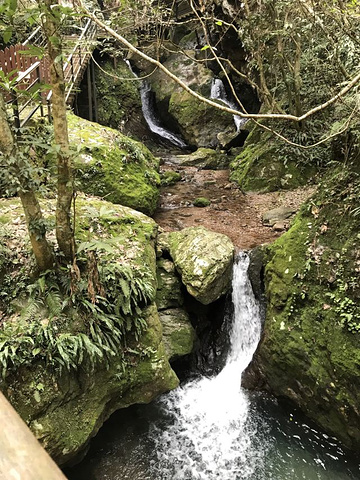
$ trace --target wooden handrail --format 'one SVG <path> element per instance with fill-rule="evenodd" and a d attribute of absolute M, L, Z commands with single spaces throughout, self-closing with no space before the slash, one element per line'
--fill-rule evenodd
<path fill-rule="evenodd" d="M 0 391 L 0 423 L 1 427 L 0 440 L 0 480 L 67 480 L 62 472 L 36 439 L 30 430 Z"/>

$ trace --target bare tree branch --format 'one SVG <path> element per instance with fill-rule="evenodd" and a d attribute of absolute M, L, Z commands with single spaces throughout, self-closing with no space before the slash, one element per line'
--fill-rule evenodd
<path fill-rule="evenodd" d="M 309 110 L 301 116 L 297 116 L 289 114 L 277 114 L 273 113 L 265 114 L 257 114 L 245 113 L 228 107 L 215 102 L 201 95 L 194 91 L 160 62 L 159 61 L 144 53 L 106 24 L 87 9 L 84 5 L 82 0 L 80 0 L 81 5 L 85 14 L 101 28 L 111 35 L 132 52 L 156 66 L 191 95 L 198 100 L 211 106 L 233 115 L 237 115 L 242 118 L 259 120 L 262 119 L 273 119 L 288 120 L 296 122 L 300 122 L 315 114 L 327 108 L 345 95 L 360 82 L 360 72 L 340 90 L 340 92 L 325 102 Z"/>

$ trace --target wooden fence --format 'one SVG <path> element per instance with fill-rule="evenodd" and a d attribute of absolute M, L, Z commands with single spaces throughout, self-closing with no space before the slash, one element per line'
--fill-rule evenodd
<path fill-rule="evenodd" d="M 30 40 L 39 29 L 38 28 L 30 38 L 22 44 L 11 46 L 0 52 L 0 68 L 8 77 L 12 84 L 10 91 L 4 93 L 7 101 L 12 104 L 15 126 L 18 128 L 24 126 L 33 115 L 40 109 L 41 116 L 45 115 L 44 104 L 47 108 L 47 116 L 51 119 L 51 105 L 52 91 L 41 91 L 41 84 L 50 84 L 50 62 L 46 56 L 40 59 L 31 54 Z M 96 26 L 89 19 L 82 29 L 79 36 L 72 38 L 74 45 L 64 64 L 64 77 L 66 85 L 66 101 L 68 105 L 72 104 L 76 92 L 78 88 L 94 47 L 93 42 L 96 36 Z"/>

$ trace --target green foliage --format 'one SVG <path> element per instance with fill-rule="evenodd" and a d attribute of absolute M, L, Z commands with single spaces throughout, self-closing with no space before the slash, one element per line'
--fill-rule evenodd
<path fill-rule="evenodd" d="M 3 378 L 10 371 L 24 365 L 29 365 L 34 362 L 41 361 L 56 368 L 77 369 L 84 362 L 92 368 L 97 361 L 119 354 L 124 345 L 127 335 L 134 335 L 137 340 L 146 327 L 146 322 L 142 315 L 142 309 L 154 299 L 155 292 L 148 271 L 134 272 L 129 266 L 114 263 L 110 263 L 101 268 L 100 277 L 106 296 L 97 296 L 95 302 L 91 300 L 87 291 L 88 283 L 84 276 L 78 281 L 76 291 L 71 291 L 70 271 L 63 269 L 57 272 L 53 271 L 44 272 L 36 281 L 27 285 L 12 303 L 11 309 L 17 313 L 4 320 L 0 333 L 0 360 Z"/>
<path fill-rule="evenodd" d="M 360 308 L 358 304 L 353 299 L 349 297 L 347 293 L 349 289 L 349 285 L 340 278 L 337 282 L 337 291 L 328 293 L 328 297 L 334 306 L 334 309 L 339 318 L 340 325 L 346 327 L 350 332 L 355 333 L 360 332 Z M 354 276 L 355 282 L 357 280 Z"/>
<path fill-rule="evenodd" d="M 36 278 L 31 276 L 31 264 L 25 250 L 11 249 L 14 244 L 13 234 L 0 224 L 0 282 L 0 319 L 4 320 L 0 328 L 0 353 L 3 376 L 22 365 L 43 362 L 54 368 L 76 369 L 82 365 L 86 368 L 92 368 L 97 361 L 106 362 L 115 355 L 121 356 L 131 339 L 138 340 L 147 327 L 142 309 L 154 301 L 155 293 L 154 273 L 148 260 L 145 243 L 149 241 L 154 227 L 152 221 L 139 213 L 138 225 L 135 217 L 123 214 L 127 209 L 99 201 L 90 203 L 78 198 L 78 225 L 83 228 L 78 235 L 84 240 L 79 245 L 77 260 L 80 272 L 69 266 L 45 272 Z M 124 245 L 129 245 L 129 252 L 125 251 Z"/>
<path fill-rule="evenodd" d="M 15 195 L 21 190 L 25 191 L 32 190 L 43 196 L 53 195 L 54 189 L 54 179 L 56 178 L 55 159 L 57 151 L 57 147 L 53 143 L 52 127 L 40 123 L 32 126 L 21 128 L 20 133 L 17 137 L 18 149 L 16 156 L 12 156 L 6 160 L 6 163 L 2 163 L 2 168 L 0 168 L 0 195 L 9 197 Z"/>

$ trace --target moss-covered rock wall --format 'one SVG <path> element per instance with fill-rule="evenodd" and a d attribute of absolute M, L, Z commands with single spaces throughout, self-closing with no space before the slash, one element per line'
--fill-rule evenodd
<path fill-rule="evenodd" d="M 358 450 L 360 443 L 360 311 L 360 245 L 358 224 L 360 184 L 358 167 L 340 165 L 331 171 L 320 185 L 316 194 L 303 208 L 296 218 L 290 230 L 268 248 L 268 260 L 265 273 L 266 291 L 268 305 L 263 338 L 255 357 L 254 368 L 260 374 L 265 385 L 274 393 L 292 400 L 323 428 L 337 437 L 348 446 Z"/>
<path fill-rule="evenodd" d="M 1 236 L 4 243 L 4 261 L 9 271 L 0 278 L 1 289 L 0 308 L 2 314 L 0 333 L 0 363 L 2 376 L 0 387 L 43 445 L 59 464 L 69 461 L 86 447 L 89 441 L 114 410 L 136 403 L 147 403 L 160 394 L 178 386 L 178 380 L 169 363 L 162 336 L 162 327 L 154 301 L 157 289 L 155 243 L 157 227 L 153 220 L 139 212 L 95 198 L 79 196 L 76 203 L 77 275 L 75 283 L 69 283 L 66 266 L 55 272 L 47 272 L 38 279 L 32 275 L 32 266 L 29 258 L 24 216 L 18 199 L 1 199 L 1 206 L 7 220 L 7 233 Z M 42 204 L 47 222 L 51 223 L 54 212 L 53 200 L 43 200 Z M 16 257 L 11 253 L 10 244 L 17 253 L 16 263 L 12 264 Z"/>
<path fill-rule="evenodd" d="M 254 126 L 244 144 L 241 151 L 235 159 L 231 162 L 230 169 L 231 170 L 230 179 L 238 184 L 243 191 L 252 191 L 269 192 L 283 189 L 286 190 L 293 189 L 306 184 L 316 176 L 320 162 L 321 157 L 317 158 L 312 151 L 303 151 L 290 146 L 283 142 L 279 141 L 271 133 L 261 129 L 259 126 Z"/>

